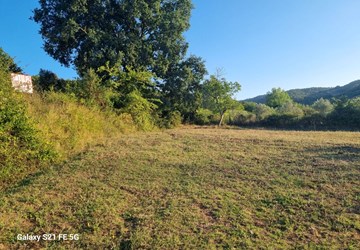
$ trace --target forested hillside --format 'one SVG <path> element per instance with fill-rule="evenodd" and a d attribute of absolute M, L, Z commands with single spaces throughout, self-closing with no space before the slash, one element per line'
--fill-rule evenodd
<path fill-rule="evenodd" d="M 360 80 L 357 80 L 343 86 L 332 87 L 334 88 L 319 87 L 299 89 L 293 89 L 286 91 L 293 100 L 299 103 L 304 104 L 311 104 L 317 100 L 321 98 L 326 99 L 346 97 L 347 98 L 352 98 L 360 96 Z M 266 95 L 262 95 L 251 98 L 244 100 L 259 103 L 266 103 Z"/>

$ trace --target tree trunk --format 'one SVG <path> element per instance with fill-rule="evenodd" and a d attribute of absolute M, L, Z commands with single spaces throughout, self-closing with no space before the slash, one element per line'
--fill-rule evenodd
<path fill-rule="evenodd" d="M 218 126 L 220 127 L 222 124 L 225 112 L 222 112 L 221 114 L 221 118 Z"/>

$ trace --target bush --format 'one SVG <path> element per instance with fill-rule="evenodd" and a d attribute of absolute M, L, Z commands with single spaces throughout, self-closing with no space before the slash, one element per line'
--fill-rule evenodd
<path fill-rule="evenodd" d="M 320 116 L 325 117 L 329 114 L 334 110 L 334 107 L 329 100 L 326 100 L 322 98 L 313 103 L 312 108 L 317 111 L 320 115 Z"/>
<path fill-rule="evenodd" d="M 260 121 L 264 120 L 270 116 L 275 114 L 276 112 L 276 110 L 275 109 L 268 106 L 264 104 L 256 104 L 256 105 L 253 112 L 256 116 L 256 120 L 259 121 Z"/>
<path fill-rule="evenodd" d="M 157 107 L 156 105 L 148 101 L 147 99 L 143 98 L 140 92 L 136 90 L 135 90 L 126 96 L 126 102 L 125 100 L 126 105 L 123 109 L 124 113 L 129 113 L 134 121 L 138 129 L 144 131 L 150 131 L 154 129 L 155 127 L 155 118 L 154 112 Z"/>
<path fill-rule="evenodd" d="M 168 128 L 173 128 L 178 126 L 181 125 L 183 119 L 180 112 L 178 111 L 170 111 L 164 118 L 163 116 L 161 123 L 160 121 L 161 127 Z"/>
<path fill-rule="evenodd" d="M 26 105 L 20 93 L 15 93 L 11 86 L 9 67 L 2 61 L 0 68 L 0 188 L 7 184 L 20 179 L 24 176 L 40 167 L 44 163 L 56 158 L 55 152 L 49 144 L 43 139 L 35 128 L 33 123 L 28 116 Z"/>
<path fill-rule="evenodd" d="M 247 125 L 254 124 L 256 121 L 256 115 L 250 112 L 243 110 L 244 111 L 240 111 L 235 118 L 234 121 L 233 125 Z"/>
<path fill-rule="evenodd" d="M 211 119 L 213 115 L 212 111 L 208 109 L 205 109 L 201 108 L 197 110 L 195 116 L 195 123 L 199 125 L 207 125 L 211 123 Z"/>
<path fill-rule="evenodd" d="M 85 149 L 90 145 L 104 141 L 108 138 L 119 136 L 125 132 L 135 131 L 136 127 L 130 114 L 124 114 L 118 115 L 110 110 L 101 110 L 97 106 L 90 107 L 79 103 L 75 97 L 64 93 L 56 92 L 46 92 L 41 95 L 35 94 L 26 98 L 29 104 L 29 114 L 36 119 L 36 127 L 41 130 L 44 136 L 50 140 L 55 148 L 62 158 L 78 153 Z"/>

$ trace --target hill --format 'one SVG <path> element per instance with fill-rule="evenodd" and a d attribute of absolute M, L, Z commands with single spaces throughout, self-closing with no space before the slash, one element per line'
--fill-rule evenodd
<path fill-rule="evenodd" d="M 332 87 L 317 87 L 300 89 L 296 89 L 288 90 L 287 93 L 292 97 L 294 101 L 304 104 L 311 104 L 315 101 L 321 98 L 328 99 L 334 98 L 339 98 L 343 96 L 348 98 L 352 98 L 360 96 L 360 80 L 357 80 L 343 86 Z M 247 99 L 244 101 L 250 101 L 258 103 L 266 103 L 266 95 L 261 95 L 253 98 Z"/>

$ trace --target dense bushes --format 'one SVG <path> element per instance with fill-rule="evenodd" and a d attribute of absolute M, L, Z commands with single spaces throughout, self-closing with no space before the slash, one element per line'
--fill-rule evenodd
<path fill-rule="evenodd" d="M 343 129 L 360 130 L 360 98 L 354 98 L 356 99 L 344 100 L 339 100 L 333 99 L 332 101 L 320 99 L 316 101 L 311 105 L 302 105 L 292 101 L 283 103 L 282 105 L 276 108 L 272 108 L 264 104 L 244 103 L 246 115 L 240 114 L 237 119 L 233 120 L 232 125 L 245 126 L 262 126 L 280 128 L 310 129 L 314 130 L 319 129 Z"/>
<path fill-rule="evenodd" d="M 29 117 L 26 110 L 26 105 L 20 94 L 14 92 L 11 86 L 10 71 L 12 68 L 16 68 L 11 60 L 7 57 L 0 55 L 0 188 L 4 187 L 6 183 L 11 182 L 20 178 L 38 167 L 41 163 L 49 161 L 55 158 L 55 152 L 50 145 L 40 134 L 36 129 L 32 121 Z"/>
<path fill-rule="evenodd" d="M 43 135 L 51 141 L 53 146 L 62 158 L 75 154 L 83 150 L 89 145 L 101 143 L 110 137 L 115 137 L 127 132 L 135 131 L 136 127 L 131 116 L 127 114 L 118 115 L 114 112 L 103 110 L 94 106 L 87 106 L 82 104 L 74 97 L 63 93 L 51 92 L 41 94 L 35 94 L 26 98 L 29 104 L 29 115 L 36 118 L 36 127 L 41 130 Z"/>
<path fill-rule="evenodd" d="M 314 130 L 325 129 L 338 130 L 336 129 L 356 130 L 360 130 L 360 97 L 352 99 L 336 99 L 328 100 L 321 98 L 310 105 L 304 105 L 294 102 L 282 89 L 273 89 L 268 95 L 268 102 L 272 107 L 265 104 L 260 104 L 252 102 L 243 102 L 235 109 L 227 110 L 224 117 L 224 123 L 229 125 L 244 126 L 268 127 L 286 129 L 309 129 Z M 213 119 L 215 113 L 208 109 L 199 109 L 196 115 L 196 123 L 200 125 L 209 124 L 214 124 Z"/>

